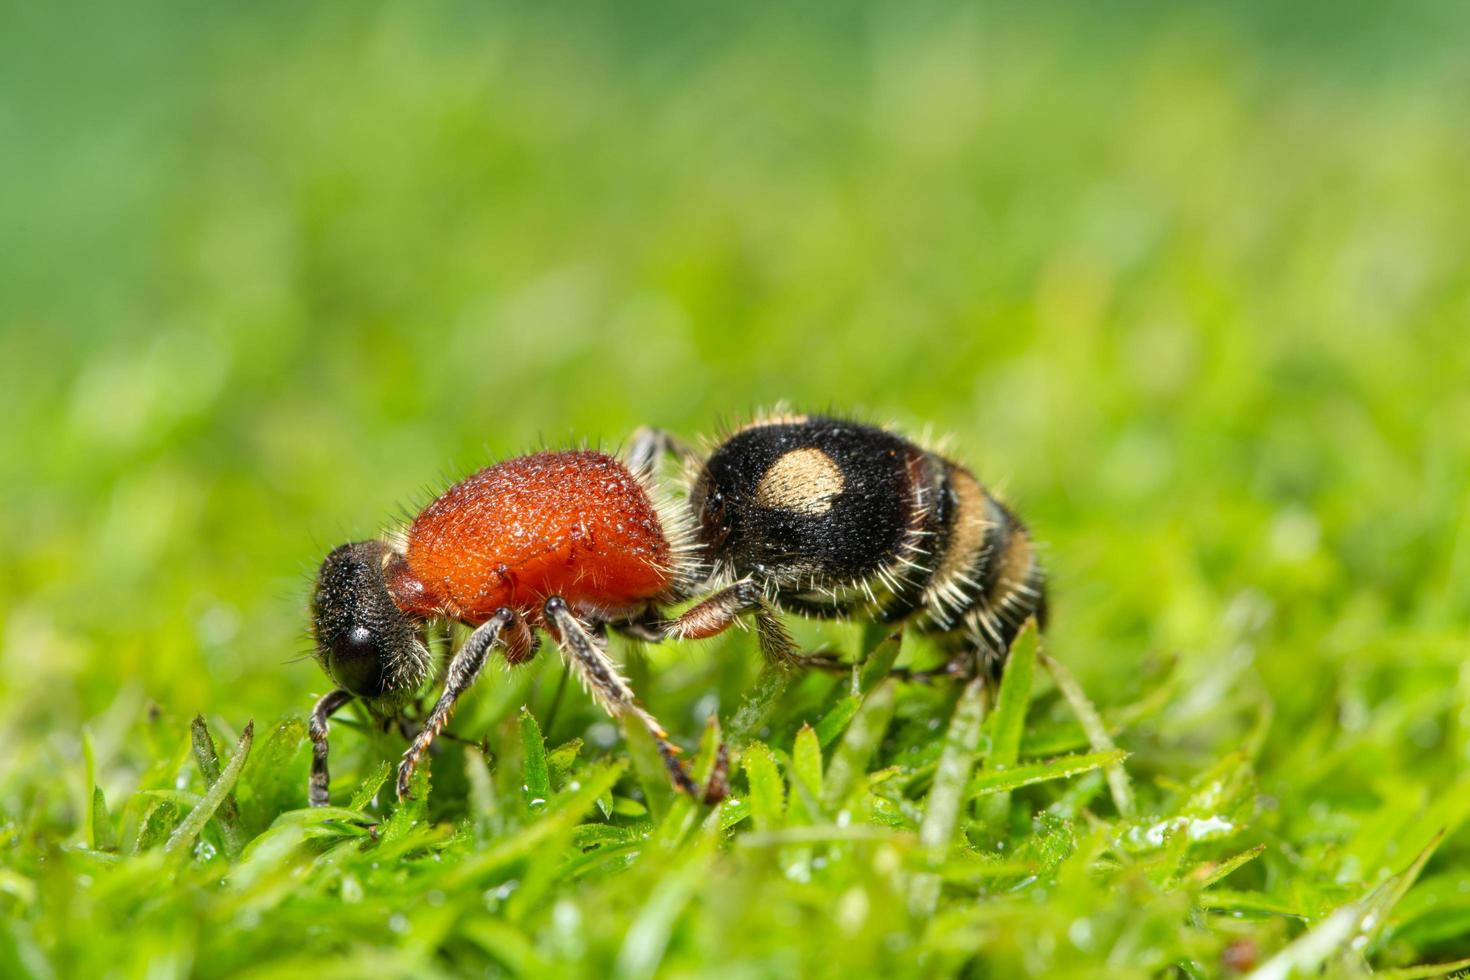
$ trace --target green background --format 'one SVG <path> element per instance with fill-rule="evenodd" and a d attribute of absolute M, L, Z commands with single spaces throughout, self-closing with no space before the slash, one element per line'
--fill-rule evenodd
<path fill-rule="evenodd" d="M 939 971 L 1215 975 L 1243 941 L 1265 958 L 1408 864 L 1440 828 L 1448 831 L 1409 893 L 1333 971 L 1470 957 L 1470 692 L 1470 127 L 1467 10 L 1461 5 L 906 5 L 370 4 L 8 6 L 0 49 L 0 934 L 0 974 L 288 974 L 317 955 L 348 974 L 376 955 L 383 973 L 643 970 L 685 975 Z M 806 883 L 728 843 L 552 885 L 508 917 L 466 888 L 404 873 L 373 882 L 355 906 L 309 844 L 284 856 L 248 914 L 213 898 L 230 865 L 205 855 L 185 868 L 89 857 L 83 728 L 119 832 L 140 789 L 203 787 L 180 747 L 196 711 L 226 733 L 303 714 L 327 683 L 306 652 L 304 602 L 316 562 L 336 542 L 374 535 L 485 461 L 544 445 L 616 444 L 645 422 L 695 437 L 782 401 L 934 432 L 1014 504 L 1044 543 L 1055 596 L 1046 649 L 1076 673 L 1127 748 L 1144 815 L 1183 814 L 1192 781 L 1232 773 L 1251 785 L 1231 839 L 1183 844 L 1192 863 L 1268 845 L 1226 883 L 1241 907 L 1220 909 L 1106 846 L 1128 830 L 1095 783 L 1068 859 L 1033 879 L 947 888 L 941 918 L 907 920 L 881 853 L 852 845 Z M 660 649 L 635 665 L 644 698 L 691 747 L 711 706 L 728 718 L 759 667 L 749 638 Z M 495 739 L 524 701 L 543 719 L 560 668 L 546 655 L 519 679 L 490 672 L 456 728 Z M 1027 846 L 1066 783 L 1018 793 L 1000 832 L 969 829 L 976 852 Z M 813 683 L 785 702 L 771 744 L 781 753 L 831 693 Z M 395 747 L 338 734 L 343 792 Z M 626 950 L 660 884 L 673 891 L 664 945 Z M 259 831 L 305 783 L 299 746 L 276 797 L 257 786 Z M 546 734 L 553 748 L 598 719 L 575 690 Z M 945 720 L 944 696 L 902 693 L 899 711 Z M 433 815 L 451 824 L 467 813 L 463 788 L 445 783 Z M 1044 690 L 1033 714 L 1066 718 Z"/>

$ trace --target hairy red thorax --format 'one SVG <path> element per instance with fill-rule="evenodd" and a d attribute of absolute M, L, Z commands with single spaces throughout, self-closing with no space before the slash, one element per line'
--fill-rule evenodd
<path fill-rule="evenodd" d="M 422 616 L 444 616 L 476 625 L 504 605 L 536 621 L 542 604 L 550 596 L 562 596 L 573 609 L 596 610 L 603 614 L 629 612 L 668 598 L 675 581 L 673 550 L 647 489 L 618 459 L 595 450 L 542 452 L 497 463 L 452 486 L 418 515 L 408 530 L 403 556 L 390 562 L 387 581 L 395 602 L 406 612 Z"/>

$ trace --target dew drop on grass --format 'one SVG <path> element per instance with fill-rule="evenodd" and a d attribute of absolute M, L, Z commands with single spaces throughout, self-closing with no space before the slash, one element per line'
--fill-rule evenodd
<path fill-rule="evenodd" d="M 487 890 L 483 895 L 483 900 L 487 910 L 493 912 L 497 911 L 501 903 L 508 899 L 515 891 L 520 883 L 517 879 L 511 879 L 492 889 Z"/>
<path fill-rule="evenodd" d="M 1169 834 L 1180 830 L 1184 831 L 1189 841 L 1196 842 L 1215 840 L 1228 836 L 1238 830 L 1234 823 L 1217 814 L 1208 817 L 1193 819 L 1185 817 L 1176 817 L 1163 820 L 1147 827 L 1132 827 L 1125 835 L 1126 843 L 1135 849 L 1151 849 L 1163 846 Z"/>
<path fill-rule="evenodd" d="M 205 863 L 211 860 L 215 857 L 217 852 L 215 847 L 206 840 L 200 839 L 196 844 L 193 853 L 195 860 L 201 863 Z"/>

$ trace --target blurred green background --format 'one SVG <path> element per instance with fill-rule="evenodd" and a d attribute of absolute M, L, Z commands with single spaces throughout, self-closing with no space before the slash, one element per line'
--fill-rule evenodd
<path fill-rule="evenodd" d="M 1105 707 L 1141 699 L 1166 660 L 1184 677 L 1170 720 L 1136 749 L 1142 773 L 1186 771 L 1229 749 L 1247 725 L 1229 699 L 1243 689 L 1274 706 L 1263 791 L 1284 798 L 1313 765 L 1341 830 L 1394 793 L 1434 797 L 1470 759 L 1470 192 L 1470 6 L 1448 4 L 737 4 L 709 10 L 649 4 L 6 5 L 0 39 L 0 774 L 0 819 L 39 811 L 64 834 L 80 791 L 56 777 L 78 766 L 80 725 L 100 731 L 107 788 L 127 787 L 138 766 L 121 736 L 144 705 L 181 719 L 201 710 L 239 723 L 305 711 L 325 681 L 305 651 L 303 604 L 315 563 L 331 544 L 376 533 L 451 479 L 504 454 L 586 438 L 611 446 L 645 422 L 694 436 L 781 400 L 952 434 L 954 451 L 1011 499 L 1047 544 L 1056 619 L 1047 643 Z M 1436 857 L 1444 874 L 1465 875 L 1464 834 Z M 705 650 L 657 653 L 712 673 Z M 690 734 L 690 705 L 665 707 Z"/>

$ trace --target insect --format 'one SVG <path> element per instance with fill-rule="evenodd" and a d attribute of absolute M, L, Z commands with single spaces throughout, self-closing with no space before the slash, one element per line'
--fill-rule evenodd
<path fill-rule="evenodd" d="M 499 462 L 454 485 L 425 508 L 396 540 L 347 543 L 330 552 L 320 567 L 310 604 L 316 659 L 338 686 L 316 702 L 308 725 L 314 748 L 308 799 L 314 807 L 328 803 L 328 718 L 355 698 L 381 723 L 404 722 L 404 712 L 435 671 L 425 632 L 433 621 L 455 621 L 475 627 L 447 665 L 442 693 L 399 763 L 398 798 L 406 798 L 414 769 L 449 718 L 459 697 L 474 683 L 494 646 L 514 665 L 529 660 L 538 649 L 540 631 L 548 632 L 595 699 L 613 716 L 634 716 L 651 733 L 676 787 L 695 796 L 702 793 L 682 767 L 663 727 L 638 701 L 605 650 L 609 625 L 652 639 L 662 604 L 685 596 L 704 574 L 684 511 L 659 494 L 648 475 L 603 452 L 580 450 L 543 452 Z M 711 800 L 722 794 L 720 766 L 702 794 Z"/>
<path fill-rule="evenodd" d="M 671 637 L 711 636 L 743 614 L 753 613 L 763 652 L 777 662 L 812 664 L 815 658 L 798 655 L 778 616 L 779 610 L 823 618 L 852 616 L 913 626 L 934 634 L 952 656 L 946 672 L 964 676 L 998 672 L 1019 629 L 1033 616 L 1044 626 L 1046 615 L 1045 579 L 1034 542 L 1024 524 L 961 464 L 885 429 L 835 417 L 777 415 L 753 422 L 727 436 L 702 461 L 670 436 L 646 431 L 629 452 L 636 461 L 665 451 L 684 458 L 689 468 L 688 506 L 701 555 L 725 587 L 664 630 Z"/>
<path fill-rule="evenodd" d="M 594 450 L 544 452 L 496 463 L 447 489 L 394 540 L 345 543 L 327 555 L 311 600 L 316 659 L 339 686 L 316 703 L 309 726 L 314 745 L 309 798 L 318 807 L 328 801 L 328 717 L 355 698 L 381 721 L 403 720 L 404 711 L 434 671 L 425 632 L 434 620 L 459 621 L 475 628 L 448 664 L 442 692 L 399 765 L 397 795 L 406 798 L 413 771 L 496 645 L 512 665 L 532 658 L 543 630 L 551 635 L 595 699 L 612 715 L 635 717 L 651 733 L 676 788 L 712 803 L 724 795 L 723 753 L 703 791 L 686 774 L 662 725 L 641 705 L 605 651 L 608 629 L 645 641 L 711 638 L 752 614 L 762 652 L 777 664 L 831 666 L 820 656 L 802 656 L 782 624 L 783 611 L 818 617 L 858 616 L 933 631 L 950 652 L 949 674 L 995 674 L 1027 618 L 1046 619 L 1045 586 L 1034 544 L 1024 525 L 963 466 L 883 428 L 818 416 L 772 416 L 742 427 L 702 458 L 659 429 L 639 430 L 622 460 Z M 657 460 L 665 454 L 684 459 L 691 475 L 683 508 L 661 494 L 656 485 Z M 702 593 L 706 597 L 671 619 L 664 608 Z"/>

